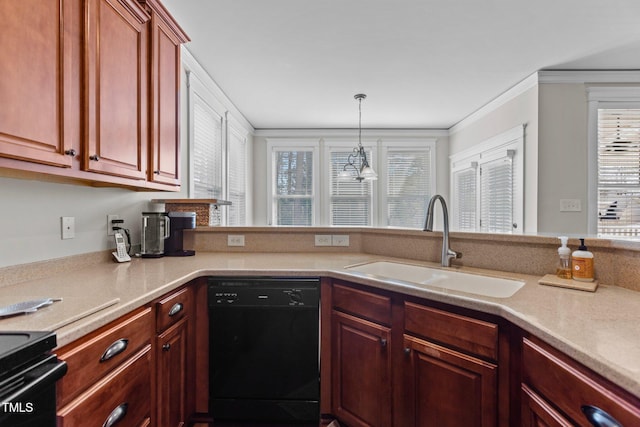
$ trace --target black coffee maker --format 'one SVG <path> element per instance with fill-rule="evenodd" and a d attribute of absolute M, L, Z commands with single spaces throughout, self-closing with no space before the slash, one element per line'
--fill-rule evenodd
<path fill-rule="evenodd" d="M 183 212 L 173 211 L 168 213 L 170 228 L 170 232 L 164 243 L 164 256 L 191 256 L 195 255 L 195 250 L 185 250 L 183 247 L 183 230 L 188 229 L 194 229 L 196 226 L 196 212 Z"/>

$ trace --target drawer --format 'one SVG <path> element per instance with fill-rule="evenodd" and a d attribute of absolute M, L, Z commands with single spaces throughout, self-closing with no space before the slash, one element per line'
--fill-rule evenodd
<path fill-rule="evenodd" d="M 584 426 L 590 426 L 581 409 L 585 405 L 590 405 L 596 407 L 609 414 L 624 426 L 640 426 L 640 400 L 629 395 L 612 384 L 586 369 L 568 357 L 542 343 L 524 338 L 523 343 L 523 382 L 533 389 L 579 425 Z"/>
<path fill-rule="evenodd" d="M 382 324 L 391 325 L 391 299 L 388 297 L 349 287 L 334 283 L 332 294 L 333 303 L 333 307 L 348 313 L 350 313 Z"/>
<path fill-rule="evenodd" d="M 151 412 L 151 346 L 148 345 L 123 363 L 113 372 L 90 388 L 69 404 L 58 411 L 58 427 L 76 426 L 101 425 L 112 415 L 112 419 L 119 418 L 114 424 L 120 427 L 149 425 Z"/>
<path fill-rule="evenodd" d="M 191 287 L 187 287 L 172 293 L 162 299 L 156 303 L 156 331 L 160 333 L 192 311 L 193 301 Z"/>
<path fill-rule="evenodd" d="M 70 344 L 57 351 L 58 357 L 67 362 L 68 372 L 57 384 L 57 397 L 58 405 L 65 405 L 98 380 L 112 370 L 146 344 L 150 343 L 150 339 L 153 334 L 153 318 L 151 308 L 143 308 L 102 328 L 97 332 Z"/>
<path fill-rule="evenodd" d="M 409 302 L 405 302 L 405 330 L 410 333 L 454 347 L 469 353 L 494 360 L 498 359 L 498 325 L 496 324 Z"/>

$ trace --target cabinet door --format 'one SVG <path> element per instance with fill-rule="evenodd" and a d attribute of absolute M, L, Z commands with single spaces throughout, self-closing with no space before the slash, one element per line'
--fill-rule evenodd
<path fill-rule="evenodd" d="M 146 176 L 148 135 L 148 67 L 147 22 L 150 18 L 135 0 L 86 0 L 86 41 L 85 62 L 86 84 L 85 90 L 86 102 L 86 149 L 83 153 L 83 170 L 144 180 Z"/>
<path fill-rule="evenodd" d="M 63 167 L 71 167 L 73 158 L 70 128 L 75 124 L 79 127 L 79 112 L 73 113 L 71 96 L 72 60 L 72 1 L 2 0 L 0 4 L 0 14 L 2 21 L 0 28 L 0 101 L 0 156 Z"/>
<path fill-rule="evenodd" d="M 158 398 L 157 405 L 157 425 L 166 427 L 183 426 L 186 421 L 186 409 L 187 382 L 186 382 L 188 342 L 187 318 L 183 318 L 157 337 L 157 394 Z"/>
<path fill-rule="evenodd" d="M 333 310 L 332 319 L 332 362 L 333 412 L 335 416 L 351 427 L 382 426 L 391 426 L 391 387 L 390 374 L 391 370 L 389 352 L 390 344 L 390 329 L 386 327 Z"/>
<path fill-rule="evenodd" d="M 149 181 L 175 185 L 180 185 L 180 130 L 179 126 L 180 118 L 179 102 L 180 84 L 180 45 L 181 41 L 174 33 L 169 25 L 155 13 L 152 18 L 152 32 L 151 36 L 152 54 L 152 116 L 149 177 Z"/>
<path fill-rule="evenodd" d="M 497 426 L 497 366 L 481 360 L 429 342 L 405 335 L 404 340 L 404 390 L 411 419 L 407 421 L 407 426 L 424 427 L 482 427 Z"/>
<path fill-rule="evenodd" d="M 524 384 L 522 386 L 522 427 L 571 427 L 574 425 L 557 411 L 547 402 Z"/>

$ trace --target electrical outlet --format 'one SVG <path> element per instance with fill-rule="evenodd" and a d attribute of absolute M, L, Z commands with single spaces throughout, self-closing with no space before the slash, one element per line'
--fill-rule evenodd
<path fill-rule="evenodd" d="M 560 212 L 580 212 L 581 210 L 581 203 L 580 199 L 560 199 Z"/>
<path fill-rule="evenodd" d="M 115 214 L 108 214 L 107 217 L 107 235 L 111 236 L 115 234 L 115 232 L 113 229 L 114 224 L 111 221 L 120 219 L 119 215 Z"/>
<path fill-rule="evenodd" d="M 315 235 L 315 246 L 331 246 L 332 244 L 332 236 L 330 235 Z"/>
<path fill-rule="evenodd" d="M 75 236 L 75 217 L 61 217 L 61 239 L 73 239 Z"/>
<path fill-rule="evenodd" d="M 228 246 L 245 246 L 245 236 L 243 235 L 228 235 Z"/>
<path fill-rule="evenodd" d="M 332 238 L 332 246 L 337 246 L 348 247 L 349 245 L 349 235 L 333 235 Z"/>

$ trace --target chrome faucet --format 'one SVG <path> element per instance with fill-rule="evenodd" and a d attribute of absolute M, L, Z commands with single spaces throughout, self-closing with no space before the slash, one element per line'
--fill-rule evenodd
<path fill-rule="evenodd" d="M 442 266 L 449 267 L 453 258 L 462 258 L 462 253 L 453 251 L 449 246 L 449 223 L 448 212 L 445 200 L 442 196 L 436 194 L 430 199 L 426 216 L 425 225 L 423 231 L 433 231 L 434 206 L 437 199 L 439 200 L 442 207 L 444 223 L 442 248 L 441 263 Z"/>

